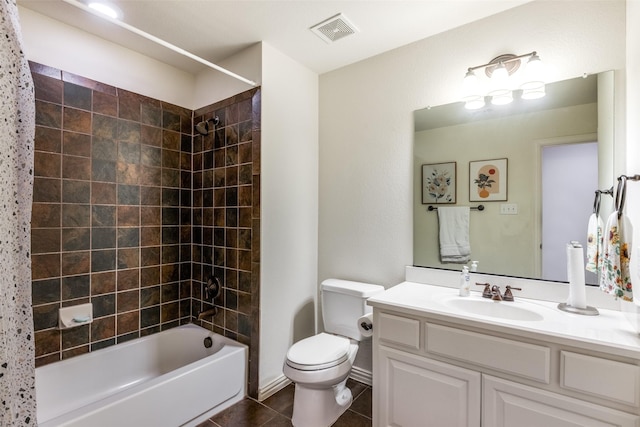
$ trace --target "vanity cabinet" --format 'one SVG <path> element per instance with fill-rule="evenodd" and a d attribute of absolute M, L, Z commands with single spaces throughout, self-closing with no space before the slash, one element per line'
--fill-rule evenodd
<path fill-rule="evenodd" d="M 380 388 L 379 401 L 384 402 L 380 410 L 381 422 L 376 425 L 393 426 L 436 426 L 459 427 L 480 427 L 480 418 L 481 374 L 471 370 L 440 362 L 383 346 L 378 349 L 379 369 L 378 374 L 386 386 Z"/>
<path fill-rule="evenodd" d="M 640 427 L 640 364 L 636 359 L 614 356 L 546 340 L 543 334 L 534 338 L 521 336 L 516 329 L 510 335 L 478 322 L 451 323 L 441 316 L 430 317 L 429 313 L 412 314 L 374 306 L 373 403 L 373 425 L 377 427 L 469 427 L 577 427 L 600 426 Z"/>
<path fill-rule="evenodd" d="M 482 397 L 483 401 L 482 420 L 482 426 L 505 427 L 544 427 L 609 426 L 634 427 L 638 425 L 638 417 L 633 415 L 558 394 L 538 389 L 487 375 L 483 375 L 483 386 Z"/>

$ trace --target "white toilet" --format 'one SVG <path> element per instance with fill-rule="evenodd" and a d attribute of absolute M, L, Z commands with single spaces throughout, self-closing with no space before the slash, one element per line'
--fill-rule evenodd
<path fill-rule="evenodd" d="M 294 344 L 287 353 L 283 371 L 287 378 L 295 383 L 295 391 L 292 424 L 297 427 L 327 427 L 333 424 L 352 403 L 352 393 L 345 385 L 358 350 L 358 342 L 364 338 L 357 325 L 358 318 L 372 311 L 366 304 L 367 298 L 385 290 L 382 286 L 336 279 L 327 279 L 321 283 L 322 313 L 325 332 L 302 340 Z"/>

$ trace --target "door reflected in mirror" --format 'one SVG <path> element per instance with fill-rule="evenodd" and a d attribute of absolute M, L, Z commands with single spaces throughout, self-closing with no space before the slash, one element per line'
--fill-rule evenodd
<path fill-rule="evenodd" d="M 414 116 L 414 266 L 460 270 L 462 265 L 440 262 L 437 212 L 428 210 L 429 204 L 422 204 L 422 164 L 455 163 L 456 206 L 476 206 L 479 202 L 471 202 L 472 181 L 470 174 L 470 162 L 498 159 L 508 159 L 508 192 L 505 200 L 480 202 L 486 208 L 481 211 L 471 210 L 469 217 L 469 236 L 472 260 L 479 260 L 479 272 L 567 282 L 565 244 L 572 240 L 580 241 L 586 249 L 587 223 L 592 212 L 595 190 L 611 188 L 614 178 L 613 83 L 614 71 L 547 84 L 547 96 L 534 100 L 521 100 L 517 93 L 512 104 L 501 106 L 487 105 L 481 110 L 466 110 L 461 102 L 415 111 Z M 605 219 L 613 205 L 611 196 L 602 198 L 600 214 Z M 554 227 L 550 233 L 557 239 L 552 242 L 543 231 L 550 226 Z M 589 284 L 595 284 L 595 277 L 587 276 Z M 559 155 L 570 157 L 558 160 Z"/>

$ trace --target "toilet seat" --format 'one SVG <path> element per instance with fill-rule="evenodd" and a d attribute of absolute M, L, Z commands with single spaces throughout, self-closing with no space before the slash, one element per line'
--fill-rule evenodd
<path fill-rule="evenodd" d="M 350 340 L 347 338 L 326 333 L 320 333 L 320 334 L 304 339 L 294 344 L 287 353 L 286 364 L 293 368 L 304 371 L 309 371 L 327 369 L 345 362 L 349 358 Z"/>

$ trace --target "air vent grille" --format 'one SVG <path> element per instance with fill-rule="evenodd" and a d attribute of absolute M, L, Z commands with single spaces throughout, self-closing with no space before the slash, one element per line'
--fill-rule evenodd
<path fill-rule="evenodd" d="M 313 32 L 326 42 L 331 43 L 357 32 L 359 30 L 342 14 L 338 14 L 310 28 L 311 31 Z"/>

